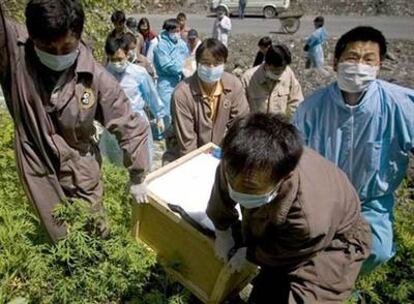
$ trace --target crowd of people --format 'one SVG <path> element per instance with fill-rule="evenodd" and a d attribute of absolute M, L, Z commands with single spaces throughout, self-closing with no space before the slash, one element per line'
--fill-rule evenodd
<path fill-rule="evenodd" d="M 84 12 L 80 1 L 52 1 L 30 0 L 26 7 L 26 28 L 7 19 L 0 4 L 0 79 L 7 106 L 15 124 L 16 159 L 19 174 L 26 193 L 52 240 L 56 241 L 66 235 L 66 227 L 55 221 L 52 214 L 56 204 L 66 199 L 83 199 L 90 202 L 92 211 L 105 213 L 102 205 L 103 189 L 100 177 L 101 153 L 115 163 L 124 164 L 130 175 L 130 191 L 138 204 L 147 202 L 145 177 L 151 167 L 154 140 L 166 139 L 165 164 L 210 142 L 220 145 L 223 153 L 206 213 L 216 228 L 215 251 L 217 256 L 228 263 L 233 271 L 240 271 L 248 260 L 262 267 L 255 281 L 249 303 L 269 303 L 269 299 L 277 299 L 282 303 L 341 303 L 349 296 L 359 272 L 368 273 L 394 256 L 393 223 L 394 192 L 405 177 L 409 155 L 414 147 L 414 90 L 377 79 L 387 51 L 386 39 L 380 31 L 370 26 L 359 26 L 348 31 L 338 39 L 334 52 L 334 67 L 337 77 L 333 83 L 304 98 L 300 85 L 291 66 L 292 56 L 287 45 L 273 43 L 268 36 L 258 42 L 259 51 L 251 67 L 240 79 L 224 70 L 230 53 L 227 47 L 231 23 L 230 18 L 221 13 L 216 17 L 212 37 L 201 39 L 196 29 L 189 28 L 185 13 L 164 21 L 160 34 L 154 31 L 148 19 L 127 18 L 123 11 L 115 11 L 111 18 L 114 28 L 108 35 L 105 46 L 106 59 L 103 66 L 93 58 L 91 50 L 82 40 Z M 314 19 L 315 31 L 305 43 L 309 68 L 323 68 L 323 44 L 327 37 L 323 16 Z M 237 203 L 242 209 L 241 238 L 234 237 L 238 220 Z M 109 233 L 108 224 L 104 220 L 98 228 L 103 238 Z"/>

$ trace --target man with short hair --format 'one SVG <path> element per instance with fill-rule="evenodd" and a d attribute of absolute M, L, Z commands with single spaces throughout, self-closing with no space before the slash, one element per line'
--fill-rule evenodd
<path fill-rule="evenodd" d="M 97 120 L 116 136 L 124 153 L 124 163 L 129 171 L 131 183 L 131 191 L 138 202 L 146 202 L 146 188 L 143 182 L 148 168 L 147 142 L 148 126 L 142 117 L 132 112 L 130 103 L 112 76 L 99 64 L 95 61 L 87 47 L 81 42 L 84 20 L 84 12 L 80 1 L 30 0 L 25 9 L 27 29 L 4 18 L 3 9 L 0 3 L 0 79 L 7 106 L 14 121 L 17 168 L 26 193 L 53 241 L 66 236 L 66 227 L 57 223 L 53 217 L 53 209 L 65 199 L 82 199 L 91 203 L 91 211 L 96 212 L 103 212 L 102 200 L 103 190 L 100 175 L 101 156 L 94 137 L 96 130 L 93 121 Z M 103 223 L 99 230 L 102 235 L 107 235 L 107 226 Z"/>
<path fill-rule="evenodd" d="M 132 32 L 132 30 L 127 27 L 126 24 L 126 17 L 124 12 L 120 10 L 118 10 L 113 13 L 111 17 L 111 21 L 113 24 L 114 28 L 112 32 L 108 35 L 108 39 L 112 37 L 117 38 L 119 38 L 124 34 L 128 32 Z"/>
<path fill-rule="evenodd" d="M 362 213 L 372 230 L 372 254 L 364 265 L 363 271 L 367 272 L 390 259 L 395 253 L 393 242 L 393 217 L 394 193 L 405 176 L 410 152 L 414 146 L 414 90 L 406 88 L 377 79 L 378 74 L 387 49 L 385 38 L 381 32 L 371 27 L 361 26 L 350 30 L 337 41 L 335 52 L 334 69 L 337 73 L 337 81 L 318 91 L 304 101 L 295 113 L 294 122 L 304 135 L 306 144 L 337 165 L 345 171 L 358 192 L 361 201 Z"/>
<path fill-rule="evenodd" d="M 185 42 L 181 39 L 179 23 L 176 19 L 169 19 L 164 22 L 163 29 L 159 36 L 159 42 L 154 49 L 154 64 L 158 78 L 157 87 L 158 91 L 166 112 L 165 123 L 167 130 L 171 124 L 171 115 L 170 111 L 171 105 L 171 96 L 175 88 L 181 80 L 183 76 L 182 72 L 184 63 L 188 55 L 188 48 Z"/>
<path fill-rule="evenodd" d="M 179 84 L 173 94 L 172 99 L 172 117 L 175 134 L 178 142 L 178 156 L 183 156 L 207 143 L 212 142 L 218 145 L 220 144 L 227 130 L 237 118 L 247 115 L 249 109 L 243 88 L 240 82 L 235 76 L 224 71 L 224 67 L 228 56 L 228 50 L 220 41 L 211 38 L 205 40 L 199 47 L 196 52 L 197 72 L 192 76 L 186 79 Z"/>
<path fill-rule="evenodd" d="M 322 68 L 324 64 L 324 58 L 323 45 L 327 39 L 328 35 L 326 30 L 324 26 L 324 16 L 319 16 L 314 19 L 314 24 L 315 30 L 307 40 L 305 45 L 304 50 L 307 54 L 306 68 Z"/>
<path fill-rule="evenodd" d="M 222 145 L 222 160 L 217 170 L 216 177 L 206 213 L 216 228 L 215 251 L 217 257 L 227 262 L 231 271 L 242 271 L 247 260 L 261 266 L 260 272 L 254 281 L 249 303 L 259 304 L 276 303 L 284 304 L 305 303 L 343 303 L 350 294 L 363 261 L 369 255 L 370 234 L 369 227 L 361 216 L 358 196 L 345 174 L 332 163 L 328 161 L 312 150 L 304 147 L 299 131 L 280 115 L 256 113 L 236 121 L 228 131 Z M 236 236 L 239 214 L 236 208 L 237 203 L 241 208 L 241 224 L 242 238 Z M 241 239 L 241 244 L 235 244 L 237 239 Z"/>
<path fill-rule="evenodd" d="M 291 53 L 288 47 L 282 44 L 275 44 L 270 47 L 266 53 L 265 62 L 258 66 L 250 69 L 245 72 L 241 79 L 243 85 L 245 89 L 247 98 L 252 112 L 275 113 L 280 113 L 290 117 L 292 116 L 298 106 L 303 100 L 303 96 L 300 84 L 296 78 L 294 73 L 290 67 L 292 59 Z"/>
<path fill-rule="evenodd" d="M 179 24 L 181 38 L 186 42 L 187 42 L 188 34 L 187 21 L 187 17 L 185 13 L 181 12 L 177 15 L 177 17 L 176 18 Z"/>

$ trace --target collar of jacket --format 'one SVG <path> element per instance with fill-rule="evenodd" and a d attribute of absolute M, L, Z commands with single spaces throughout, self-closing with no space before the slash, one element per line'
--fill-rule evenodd
<path fill-rule="evenodd" d="M 338 86 L 337 82 L 335 82 L 330 85 L 329 92 L 330 97 L 338 107 L 343 109 L 349 112 L 365 112 L 372 111 L 375 107 L 375 103 L 379 100 L 375 97 L 376 93 L 379 97 L 378 86 L 378 80 L 374 80 L 369 86 L 361 98 L 361 101 L 357 105 L 353 106 L 346 104 L 344 98 L 340 89 Z"/>
<path fill-rule="evenodd" d="M 203 94 L 199 85 L 197 72 L 196 72 L 188 79 L 191 92 L 193 96 L 202 96 Z M 233 89 L 232 83 L 234 82 L 230 79 L 232 75 L 224 71 L 221 81 L 223 89 L 223 93 L 226 94 L 230 93 Z"/>
<path fill-rule="evenodd" d="M 300 183 L 299 178 L 299 173 L 297 167 L 290 175 L 287 179 L 283 181 L 276 197 L 268 206 L 268 207 L 272 209 L 273 217 L 272 221 L 276 226 L 283 225 L 286 221 L 289 212 L 294 202 L 297 198 Z"/>

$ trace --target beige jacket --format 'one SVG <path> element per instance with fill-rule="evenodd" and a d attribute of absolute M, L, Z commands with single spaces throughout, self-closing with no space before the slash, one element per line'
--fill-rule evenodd
<path fill-rule="evenodd" d="M 281 113 L 290 116 L 294 113 L 299 104 L 304 100 L 301 87 L 289 65 L 282 74 L 279 81 L 275 82 L 271 82 L 265 75 L 264 64 L 250 69 L 242 76 L 242 82 L 243 86 L 246 91 L 246 95 L 252 112 L 275 113 Z"/>

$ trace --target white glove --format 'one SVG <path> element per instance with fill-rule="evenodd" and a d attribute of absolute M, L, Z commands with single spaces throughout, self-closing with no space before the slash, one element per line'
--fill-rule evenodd
<path fill-rule="evenodd" d="M 216 228 L 215 233 L 216 237 L 214 247 L 215 254 L 217 258 L 224 262 L 228 262 L 228 254 L 231 249 L 235 246 L 235 242 L 232 236 L 232 231 L 230 227 L 229 229 L 225 230 L 217 230 Z"/>
<path fill-rule="evenodd" d="M 247 247 L 241 247 L 243 248 L 239 248 L 236 253 L 232 256 L 228 264 L 229 268 L 231 273 L 237 272 L 241 272 L 245 266 L 246 266 L 248 261 L 247 260 L 246 256 L 247 252 Z"/>
<path fill-rule="evenodd" d="M 130 188 L 130 192 L 134 198 L 137 203 L 139 204 L 148 202 L 147 193 L 147 188 L 145 183 L 142 183 L 140 184 L 131 185 Z"/>

